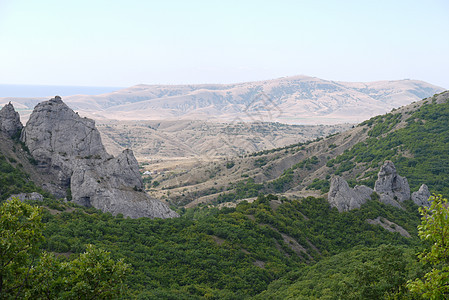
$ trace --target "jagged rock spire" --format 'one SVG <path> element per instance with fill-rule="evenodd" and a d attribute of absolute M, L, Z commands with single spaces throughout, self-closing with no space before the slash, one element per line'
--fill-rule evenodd
<path fill-rule="evenodd" d="M 5 134 L 10 137 L 18 136 L 22 130 L 23 126 L 20 120 L 20 116 L 18 112 L 16 112 L 13 105 L 12 105 L 10 101 L 8 104 L 3 107 L 0 111 L 0 130 Z"/>
<path fill-rule="evenodd" d="M 386 204 L 389 204 L 400 207 L 399 203 L 404 201 L 410 199 L 410 188 L 407 179 L 398 175 L 395 167 L 392 161 L 385 161 L 380 170 L 378 174 L 378 178 L 375 184 L 374 191 L 380 195 L 380 201 Z"/>
<path fill-rule="evenodd" d="M 412 194 L 411 199 L 412 197 L 413 202 L 419 206 L 425 206 L 430 207 L 430 204 L 429 199 L 431 195 L 431 194 L 426 184 L 422 184 L 418 191 L 413 193 Z"/>
<path fill-rule="evenodd" d="M 141 191 L 143 184 L 139 171 L 137 162 L 131 150 L 125 150 L 119 156 L 115 158 L 107 153 L 102 143 L 100 134 L 93 120 L 81 117 L 66 105 L 58 95 L 48 101 L 40 103 L 36 106 L 22 134 L 21 140 L 26 143 L 32 155 L 36 160 L 41 171 L 54 175 L 58 178 L 58 183 L 64 190 L 70 188 L 74 202 L 86 206 L 92 206 L 115 215 L 120 213 L 133 218 L 143 217 L 160 218 L 178 217 L 179 216 L 165 204 L 155 199 L 150 198 L 147 194 Z"/>

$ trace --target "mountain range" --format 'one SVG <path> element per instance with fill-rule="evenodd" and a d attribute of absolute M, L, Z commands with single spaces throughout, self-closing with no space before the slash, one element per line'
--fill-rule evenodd
<path fill-rule="evenodd" d="M 270 80 L 230 84 L 164 85 L 139 85 L 100 95 L 74 95 L 65 97 L 65 101 L 71 108 L 85 116 L 95 119 L 138 120 L 212 120 L 224 122 L 257 121 L 279 122 L 290 124 L 321 124 L 356 123 L 399 107 L 443 91 L 445 89 L 422 81 L 412 80 L 379 81 L 373 82 L 343 82 L 326 80 L 307 76 L 294 76 Z M 24 121 L 36 104 L 45 99 L 39 98 L 8 98 L 0 98 L 0 105 L 12 102 Z"/>

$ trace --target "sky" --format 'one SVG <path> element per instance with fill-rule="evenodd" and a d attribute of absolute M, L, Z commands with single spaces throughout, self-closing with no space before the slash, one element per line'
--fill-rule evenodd
<path fill-rule="evenodd" d="M 138 84 L 167 84 L 230 83 L 261 80 L 297 75 L 307 75 L 329 80 L 348 81 L 365 81 L 411 79 L 422 80 L 449 89 L 449 0 L 394 0 L 358 1 L 334 0 L 297 1 L 282 0 L 270 1 L 258 0 L 197 1 L 81 0 L 72 1 L 32 0 L 0 0 L 0 84 L 68 85 L 79 86 L 130 86 Z"/>

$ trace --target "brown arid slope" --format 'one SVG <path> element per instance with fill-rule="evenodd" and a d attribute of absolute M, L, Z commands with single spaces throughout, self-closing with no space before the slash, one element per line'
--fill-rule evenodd
<path fill-rule="evenodd" d="M 202 203 L 209 203 L 217 200 L 218 196 L 224 192 L 233 191 L 233 185 L 248 178 L 254 178 L 256 184 L 273 180 L 282 175 L 285 170 L 298 163 L 314 156 L 320 161 L 310 169 L 297 169 L 296 174 L 303 179 L 290 190 L 284 193 L 291 198 L 298 198 L 306 196 L 320 196 L 319 192 L 304 189 L 316 178 L 325 178 L 329 171 L 325 164 L 328 159 L 336 156 L 357 143 L 366 139 L 366 128 L 356 127 L 342 133 L 304 145 L 291 146 L 268 153 L 255 156 L 244 156 L 232 158 L 224 158 L 210 162 L 199 163 L 191 169 L 179 169 L 151 175 L 155 181 L 160 181 L 160 185 L 149 190 L 150 195 L 169 200 L 178 205 L 183 204 L 188 207 Z M 335 149 L 330 145 L 338 145 Z"/>
<path fill-rule="evenodd" d="M 354 125 L 349 124 L 331 125 L 289 125 L 277 123 L 220 123 L 201 121 L 184 121 L 97 121 L 97 126 L 102 136 L 102 140 L 108 152 L 116 155 L 127 148 L 132 149 L 141 167 L 141 172 L 164 173 L 171 172 L 178 173 L 185 172 L 205 163 L 219 161 L 225 158 L 236 157 L 259 151 L 282 147 L 300 142 L 304 142 L 346 130 Z"/>
<path fill-rule="evenodd" d="M 382 132 L 377 136 L 369 136 L 370 131 L 374 128 L 371 122 L 365 122 L 347 131 L 308 143 L 304 144 L 291 145 L 283 148 L 234 158 L 224 158 L 220 161 L 210 162 L 184 172 L 176 172 L 152 175 L 154 180 L 158 181 L 159 185 L 150 189 L 152 195 L 168 199 L 175 204 L 190 206 L 202 203 L 211 203 L 228 193 L 235 193 L 238 189 L 238 183 L 252 178 L 255 184 L 265 184 L 264 192 L 277 191 L 274 187 L 280 178 L 290 176 L 286 171 L 291 173 L 291 178 L 279 194 L 292 198 L 299 198 L 307 196 L 319 196 L 323 194 L 319 191 L 308 189 L 309 185 L 315 180 L 329 180 L 332 175 L 336 173 L 335 166 L 328 164 L 329 161 L 348 150 L 356 144 L 365 141 L 369 138 L 379 139 L 385 136 L 389 132 L 393 132 L 405 127 L 411 114 L 427 103 L 442 103 L 448 101 L 449 91 L 430 98 L 419 101 L 392 111 L 389 118 L 393 121 L 391 127 Z M 346 179 L 361 181 L 365 180 L 373 172 L 377 173 L 380 165 L 375 165 L 353 161 L 353 165 L 339 174 Z M 411 155 L 403 148 L 397 146 L 398 155 L 406 157 Z M 251 185 L 245 185 L 245 189 L 251 188 Z"/>
<path fill-rule="evenodd" d="M 82 115 L 95 119 L 134 120 L 210 120 L 230 122 L 249 121 L 264 121 L 294 124 L 324 124 L 357 123 L 376 115 L 385 113 L 394 108 L 399 107 L 443 91 L 443 89 L 425 82 L 414 80 L 380 81 L 363 83 L 339 82 L 304 76 L 295 76 L 270 80 L 232 84 L 166 85 L 138 85 L 111 93 L 93 96 L 89 95 L 76 95 L 64 98 L 67 104 Z M 39 99 L 26 98 L 1 98 L 0 105 L 11 101 L 25 119 Z"/>
<path fill-rule="evenodd" d="M 100 121 L 96 124 L 102 135 L 103 142 L 110 153 L 117 154 L 125 148 L 133 149 L 136 157 L 140 162 L 181 158 L 209 157 L 210 158 L 239 156 L 263 150 L 276 148 L 325 136 L 349 129 L 354 124 L 326 125 L 289 125 L 277 123 L 219 123 L 203 121 Z"/>

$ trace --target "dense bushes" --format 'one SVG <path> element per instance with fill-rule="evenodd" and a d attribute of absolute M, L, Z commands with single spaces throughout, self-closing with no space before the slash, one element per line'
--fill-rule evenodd
<path fill-rule="evenodd" d="M 358 210 L 339 214 L 336 209 L 331 209 L 325 199 L 308 198 L 300 201 L 277 200 L 277 196 L 260 196 L 252 204 L 245 201 L 235 207 L 219 210 L 215 208 L 201 208 L 187 209 L 182 217 L 175 219 L 126 219 L 121 216 L 117 217 L 91 209 L 78 208 L 72 213 L 64 212 L 53 215 L 47 212 L 44 216 L 46 241 L 44 248 L 57 252 L 79 253 L 85 250 L 84 245 L 90 243 L 109 251 L 114 259 L 125 257 L 125 262 L 131 264 L 134 271 L 129 277 L 127 284 L 136 297 L 158 298 L 164 295 L 177 298 L 178 293 L 191 297 L 242 298 L 256 295 L 266 290 L 270 283 L 286 274 L 301 270 L 307 265 L 358 246 L 377 247 L 385 242 L 395 245 L 417 245 L 417 238 L 408 239 L 365 222 L 367 218 L 382 216 L 404 227 L 415 237 L 419 217 L 412 204 L 404 211 L 372 201 Z M 298 252 L 292 245 L 299 243 L 307 252 Z"/>
<path fill-rule="evenodd" d="M 25 172 L 21 170 L 19 163 L 17 168 L 10 163 L 14 161 L 13 158 L 7 158 L 3 155 L 0 154 L 0 202 L 8 198 L 12 194 L 24 193 L 28 193 L 36 191 L 49 197 L 49 195 L 36 186 L 33 182 L 29 180 L 29 176 Z"/>
<path fill-rule="evenodd" d="M 255 298 L 257 299 L 384 299 L 395 293 L 399 296 L 406 294 L 405 286 L 406 280 L 421 275 L 424 269 L 417 264 L 414 250 L 409 248 L 389 245 L 381 245 L 376 247 L 357 246 L 352 249 L 322 260 L 314 265 L 305 267 L 300 270 L 291 272 L 277 281 L 272 282 L 264 292 Z"/>
<path fill-rule="evenodd" d="M 46 240 L 43 236 L 42 209 L 20 202 L 17 198 L 0 204 L 0 299 L 118 299 L 126 293 L 126 286 L 123 281 L 129 271 L 129 266 L 121 260 L 117 261 L 112 260 L 109 253 L 90 245 L 86 245 L 86 252 L 67 260 L 64 256 L 58 257 L 53 253 L 44 252 L 39 249 L 40 243 Z M 53 241 L 58 239 L 53 237 Z"/>

